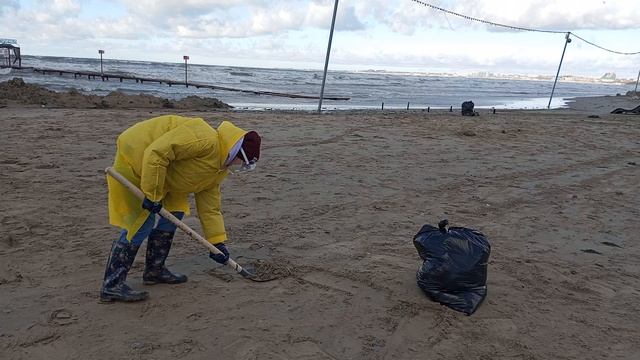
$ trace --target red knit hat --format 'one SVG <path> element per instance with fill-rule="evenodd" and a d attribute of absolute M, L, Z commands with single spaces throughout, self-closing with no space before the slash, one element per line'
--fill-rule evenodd
<path fill-rule="evenodd" d="M 259 160 L 260 154 L 261 138 L 258 133 L 254 131 L 249 131 L 244 137 L 242 144 L 242 148 L 246 155 L 248 160 L 251 161 L 254 159 Z M 241 152 L 238 152 L 237 157 L 244 160 Z"/>

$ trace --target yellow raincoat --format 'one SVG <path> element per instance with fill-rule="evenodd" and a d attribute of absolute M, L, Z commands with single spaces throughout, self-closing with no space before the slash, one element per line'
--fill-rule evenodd
<path fill-rule="evenodd" d="M 227 240 L 221 208 L 220 184 L 228 174 L 224 164 L 233 145 L 248 132 L 224 120 L 216 131 L 201 118 L 192 118 L 170 115 L 150 119 L 139 123 L 126 130 L 118 137 L 116 157 L 113 168 L 142 190 L 148 199 L 155 202 L 162 201 L 163 207 L 169 211 L 180 211 L 189 214 L 188 194 L 194 193 L 197 211 L 206 239 L 214 245 Z M 109 218 L 111 224 L 128 230 L 127 239 L 131 239 L 149 216 L 149 212 L 141 207 L 141 201 L 115 179 L 107 175 L 109 192 Z"/>

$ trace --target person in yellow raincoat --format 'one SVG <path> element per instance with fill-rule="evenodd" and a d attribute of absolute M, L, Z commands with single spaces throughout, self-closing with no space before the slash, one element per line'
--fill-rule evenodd
<path fill-rule="evenodd" d="M 107 175 L 109 192 L 108 201 L 110 223 L 121 228 L 120 237 L 113 242 L 100 294 L 102 301 L 137 301 L 147 299 L 147 291 L 135 291 L 126 284 L 126 278 L 139 248 L 143 241 L 148 238 L 143 282 L 148 285 L 162 283 L 174 284 L 186 282 L 187 276 L 169 272 L 165 264 L 177 226 L 162 218 L 156 223 L 156 215 L 163 207 L 180 219 L 189 212 L 188 194 L 195 194 L 196 207 L 206 239 L 220 250 L 222 254 L 208 254 L 212 259 L 223 264 L 229 260 L 229 253 L 224 243 L 227 239 L 221 208 L 220 186 L 232 165 L 242 166 L 240 170 L 253 170 L 260 155 L 261 137 L 254 131 L 248 132 L 225 120 L 215 130 L 204 119 L 167 115 L 139 122 L 123 132 L 117 139 L 117 149 L 113 168 L 142 190 L 146 197 L 142 202 L 116 180 Z"/>

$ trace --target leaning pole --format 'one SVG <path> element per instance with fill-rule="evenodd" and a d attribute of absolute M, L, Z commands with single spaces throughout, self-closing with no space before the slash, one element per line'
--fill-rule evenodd
<path fill-rule="evenodd" d="M 322 104 L 325 86 L 327 72 L 328 66 L 333 35 L 338 5 L 338 0 L 335 0 L 335 5 L 334 7 L 332 20 L 329 39 L 328 44 L 325 61 L 323 78 L 322 83 L 320 96 L 319 100 L 318 111 L 320 114 L 321 110 Z"/>
<path fill-rule="evenodd" d="M 571 32 L 567 32 L 565 38 L 565 42 L 560 62 L 558 68 L 554 83 L 547 108 L 549 109 L 550 107 L 553 96 L 558 78 L 561 67 L 565 53 L 567 46 L 567 44 L 571 42 L 570 36 Z"/>

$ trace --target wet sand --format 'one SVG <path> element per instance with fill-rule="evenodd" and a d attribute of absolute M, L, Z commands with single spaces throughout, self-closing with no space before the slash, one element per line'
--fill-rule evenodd
<path fill-rule="evenodd" d="M 53 109 L 9 103 L 0 112 L 0 194 L 0 359 L 213 359 L 638 359 L 640 312 L 640 191 L 640 116 L 607 114 L 620 104 L 599 98 L 578 101 L 573 109 L 546 111 L 505 111 L 467 119 L 450 112 L 390 111 L 314 113 L 206 111 L 159 109 Z M 257 171 L 249 176 L 230 176 L 223 186 L 223 203 L 231 253 L 239 263 L 267 262 L 281 266 L 280 279 L 262 283 L 249 282 L 210 260 L 200 244 L 179 232 L 168 260 L 169 268 L 189 275 L 189 283 L 171 286 L 141 284 L 145 248 L 141 249 L 129 277 L 131 286 L 150 291 L 150 299 L 144 303 L 103 305 L 96 300 L 110 246 L 119 231 L 108 224 L 104 168 L 112 164 L 117 134 L 138 121 L 169 112 L 203 117 L 216 127 L 224 118 L 263 134 L 263 154 Z M 454 226 L 468 226 L 484 232 L 492 243 L 488 283 L 489 295 L 477 312 L 469 317 L 429 301 L 416 285 L 415 274 L 421 262 L 410 240 L 424 223 L 435 224 L 445 217 Z M 185 221 L 199 231 L 195 213 Z"/>
<path fill-rule="evenodd" d="M 622 95 L 595 97 L 582 97 L 569 99 L 567 104 L 570 111 L 583 114 L 603 115 L 607 115 L 617 108 L 622 108 L 628 110 L 632 109 L 640 105 L 640 94 L 629 91 L 626 95 Z"/>

